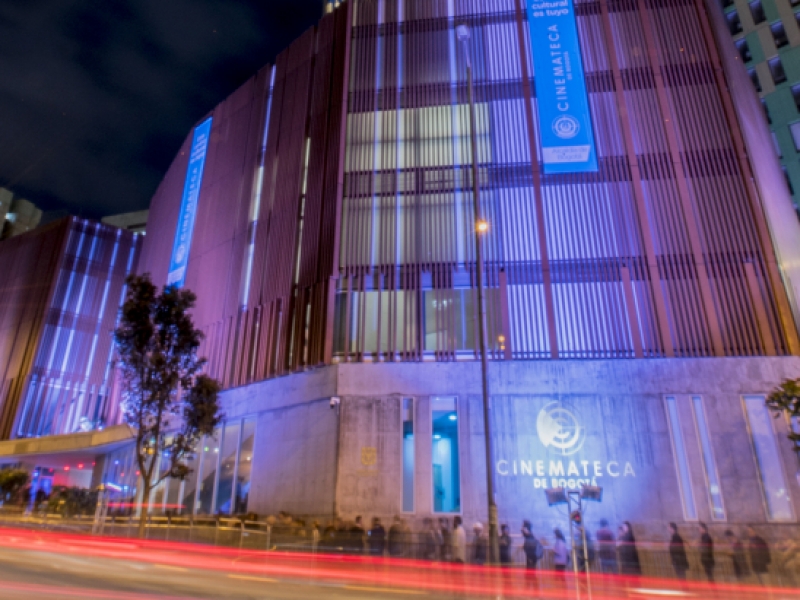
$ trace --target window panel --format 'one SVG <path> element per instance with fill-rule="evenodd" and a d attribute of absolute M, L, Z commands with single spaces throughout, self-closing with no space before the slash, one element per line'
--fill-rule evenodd
<path fill-rule="evenodd" d="M 744 396 L 744 402 L 746 415 L 765 501 L 765 505 L 768 519 L 772 521 L 794 521 L 794 512 L 773 427 L 773 420 L 765 404 L 765 396 L 758 396 Z"/>
<path fill-rule="evenodd" d="M 245 419 L 242 429 L 238 468 L 234 498 L 234 514 L 246 514 L 248 508 L 254 446 L 256 426 L 256 418 Z"/>
<path fill-rule="evenodd" d="M 225 423 L 222 436 L 218 481 L 217 488 L 215 514 L 231 514 L 233 495 L 233 486 L 237 464 L 237 453 L 239 446 L 239 438 L 241 427 L 241 419 Z"/>
<path fill-rule="evenodd" d="M 689 465 L 678 409 L 676 397 L 666 397 L 667 412 L 672 444 L 683 508 L 685 518 L 689 521 L 694 521 L 698 519 L 696 507 L 691 480 Z"/>
<path fill-rule="evenodd" d="M 721 484 L 718 473 L 706 413 L 702 397 L 696 396 L 692 398 L 693 407 L 705 472 L 708 485 L 709 498 L 712 512 L 712 519 L 717 520 L 726 520 L 726 515 L 722 493 Z"/>
<path fill-rule="evenodd" d="M 403 512 L 414 512 L 414 485 L 415 457 L 414 446 L 415 442 L 414 433 L 414 400 L 411 398 L 402 398 L 403 434 L 403 446 L 402 450 L 403 462 L 403 491 L 402 508 Z"/>
<path fill-rule="evenodd" d="M 434 513 L 458 513 L 461 509 L 459 445 L 458 440 L 458 422 L 457 399 L 453 397 L 437 398 L 431 398 L 432 426 L 433 485 Z"/>

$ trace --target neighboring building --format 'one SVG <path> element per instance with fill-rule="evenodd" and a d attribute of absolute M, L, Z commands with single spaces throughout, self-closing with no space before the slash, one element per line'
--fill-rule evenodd
<path fill-rule="evenodd" d="M 100 219 L 102 223 L 108 225 L 133 232 L 139 234 L 145 234 L 146 232 L 149 211 L 146 210 L 109 216 Z"/>
<path fill-rule="evenodd" d="M 42 211 L 33 204 L 27 200 L 19 198 L 14 198 L 12 192 L 4 188 L 0 188 L 0 223 L 0 240 L 7 239 L 35 229 L 39 225 L 42 218 Z"/>
<path fill-rule="evenodd" d="M 527 517 L 545 537 L 565 515 L 547 506 L 543 488 L 595 482 L 605 488 L 603 503 L 592 510 L 591 519 L 631 520 L 643 536 L 663 536 L 665 522 L 758 525 L 769 538 L 799 534 L 800 488 L 786 421 L 771 419 L 763 399 L 782 379 L 800 376 L 800 342 L 795 321 L 800 231 L 758 102 L 716 6 L 693 0 L 645 3 L 578 0 L 575 5 L 583 66 L 570 42 L 570 14 L 537 37 L 537 80 L 533 80 L 530 23 L 521 0 L 350 0 L 343 3 L 198 123 L 187 139 L 154 196 L 138 271 L 196 291 L 195 323 L 204 330 L 208 372 L 223 383 L 224 425 L 196 452 L 193 475 L 159 490 L 156 505 L 200 514 L 289 511 L 310 517 L 405 514 L 416 527 L 423 517 L 462 514 L 467 523 L 486 519 L 484 432 L 477 342 L 471 127 L 465 61 L 454 26 L 470 25 L 469 57 L 475 72 L 477 169 L 483 211 L 489 223 L 486 252 L 493 463 L 501 521 L 517 526 Z M 133 497 L 137 484 L 129 448 L 105 456 L 103 481 Z M 18 457 L 16 447 L 0 445 L 0 456 Z M 560 68 L 573 68 L 569 86 Z"/>
<path fill-rule="evenodd" d="M 120 405 L 113 399 L 112 336 L 123 294 L 125 278 L 135 269 L 141 239 L 128 232 L 73 217 L 69 217 L 0 243 L 0 262 L 3 266 L 3 276 L 0 280 L 0 438 L 5 439 L 37 438 L 56 435 L 81 434 L 118 424 Z M 61 465 L 65 459 L 60 456 L 37 456 L 32 466 L 52 467 Z M 29 442 L 21 441 L 19 448 L 33 449 Z M 75 449 L 74 442 L 64 447 Z"/>
<path fill-rule="evenodd" d="M 775 146 L 780 158 L 795 204 L 800 208 L 800 26 L 800 3 L 794 0 L 721 0 L 721 4 L 738 52 L 762 101 L 774 138 Z"/>

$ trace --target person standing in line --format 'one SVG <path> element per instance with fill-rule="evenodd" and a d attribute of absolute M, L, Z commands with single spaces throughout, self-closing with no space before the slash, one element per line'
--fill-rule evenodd
<path fill-rule="evenodd" d="M 715 565 L 714 552 L 714 543 L 709 533 L 708 526 L 704 523 L 700 521 L 699 526 L 700 538 L 699 543 L 700 561 L 709 582 L 714 582 L 714 569 Z"/>
<path fill-rule="evenodd" d="M 436 558 L 438 545 L 438 533 L 435 529 L 432 518 L 425 518 L 423 521 L 423 529 L 420 542 L 421 542 L 421 558 L 428 560 L 435 560 Z"/>
<path fill-rule="evenodd" d="M 755 573 L 760 583 L 765 584 L 771 561 L 771 555 L 769 547 L 766 541 L 760 536 L 756 532 L 752 526 L 747 526 L 748 546 L 748 551 L 750 558 L 750 563 L 753 573 Z"/>
<path fill-rule="evenodd" d="M 678 527 L 676 523 L 670 521 L 669 526 L 670 536 L 669 551 L 671 562 L 677 578 L 685 581 L 687 572 L 689 568 L 689 564 L 684 541 L 678 531 Z"/>
<path fill-rule="evenodd" d="M 553 559 L 554 569 L 560 579 L 565 579 L 567 566 L 569 562 L 569 552 L 563 532 L 557 527 L 554 531 L 555 540 L 553 554 Z"/>
<path fill-rule="evenodd" d="M 439 532 L 440 554 L 440 560 L 444 562 L 449 562 L 452 556 L 451 551 L 452 539 L 451 532 L 449 528 L 449 524 L 447 518 L 439 518 Z"/>
<path fill-rule="evenodd" d="M 732 530 L 728 529 L 724 533 L 727 549 L 727 553 L 731 559 L 733 571 L 737 581 L 743 581 L 749 574 L 749 568 L 747 562 L 744 546 L 741 541 Z"/>
<path fill-rule="evenodd" d="M 368 533 L 368 548 L 370 555 L 383 557 L 385 550 L 386 536 L 386 532 L 381 523 L 380 519 L 376 517 L 372 522 L 372 527 Z"/>
<path fill-rule="evenodd" d="M 473 540 L 473 564 L 480 565 L 484 565 L 487 559 L 488 541 L 484 533 L 482 523 L 476 522 L 473 526 L 473 531 L 474 535 Z"/>
<path fill-rule="evenodd" d="M 349 544 L 351 552 L 358 554 L 363 554 L 364 550 L 365 534 L 365 529 L 363 525 L 363 520 L 361 515 L 355 517 L 354 525 L 350 528 L 349 537 Z"/>
<path fill-rule="evenodd" d="M 510 534 L 510 530 L 508 524 L 503 524 L 501 527 L 501 534 L 499 537 L 499 558 L 501 566 L 507 567 L 511 565 L 511 552 L 512 540 Z"/>
<path fill-rule="evenodd" d="M 457 515 L 454 519 L 452 538 L 452 546 L 451 550 L 453 563 L 466 564 L 467 544 L 467 538 L 466 533 L 462 525 L 462 518 Z"/>
<path fill-rule="evenodd" d="M 534 535 L 532 531 L 532 526 L 529 520 L 524 520 L 521 532 L 523 539 L 523 549 L 526 559 L 526 568 L 529 570 L 536 570 L 538 561 L 542 558 L 543 553 L 543 548 L 540 543 Z"/>
<path fill-rule="evenodd" d="M 632 525 L 629 521 L 625 521 L 619 528 L 618 541 L 618 552 L 620 568 L 621 573 L 627 575 L 642 575 L 641 566 Z"/>
<path fill-rule="evenodd" d="M 617 556 L 616 541 L 614 533 L 609 527 L 609 523 L 605 518 L 600 521 L 600 528 L 596 534 L 601 572 L 605 574 L 617 574 Z"/>
<path fill-rule="evenodd" d="M 312 524 L 311 539 L 312 537 L 312 553 L 316 554 L 318 550 L 321 535 L 320 530 L 320 526 L 319 522 L 315 520 Z"/>
<path fill-rule="evenodd" d="M 404 538 L 404 534 L 402 522 L 399 516 L 395 516 L 388 533 L 388 547 L 389 555 L 393 557 L 398 557 L 403 555 Z"/>

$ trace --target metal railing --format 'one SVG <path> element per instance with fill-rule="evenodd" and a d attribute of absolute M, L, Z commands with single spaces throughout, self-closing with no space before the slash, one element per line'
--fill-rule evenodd
<path fill-rule="evenodd" d="M 238 518 L 205 516 L 153 515 L 146 520 L 146 539 L 192 543 L 257 551 L 268 551 L 341 554 L 394 557 L 448 563 L 452 556 L 450 548 L 424 542 L 423 534 L 407 532 L 390 540 L 388 534 L 381 551 L 365 536 L 348 531 L 320 532 L 317 536 L 311 527 L 283 525 Z M 772 559 L 768 573 L 759 577 L 747 567 L 748 574 L 740 578 L 735 575 L 732 558 L 721 543 L 717 545 L 715 555 L 714 579 L 718 582 L 757 584 L 785 587 L 800 587 L 800 544 L 791 546 L 794 550 L 772 549 Z M 36 517 L 28 517 L 25 522 L 40 527 L 87 531 L 95 530 L 99 535 L 129 538 L 138 537 L 139 518 L 135 515 L 108 515 L 99 526 L 91 515 L 66 518 L 60 514 L 39 513 Z M 676 576 L 666 544 L 639 544 L 638 552 L 642 575 L 648 577 L 672 578 Z M 705 581 L 706 575 L 696 548 L 687 545 L 689 568 L 686 574 L 688 580 Z M 526 564 L 521 538 L 514 537 L 512 545 L 509 568 L 522 568 Z M 546 546 L 536 568 L 540 571 L 554 571 L 553 550 Z M 605 565 L 613 573 L 619 572 L 620 563 L 608 565 L 596 556 L 590 565 L 591 572 L 602 573 Z M 17 522 L 21 516 L 0 510 L 0 518 Z M 472 563 L 475 552 L 474 544 L 467 544 L 467 561 Z"/>

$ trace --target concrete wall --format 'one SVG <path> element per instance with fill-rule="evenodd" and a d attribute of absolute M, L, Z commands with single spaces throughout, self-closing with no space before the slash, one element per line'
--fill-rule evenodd
<path fill-rule="evenodd" d="M 603 503 L 591 505 L 587 518 L 592 526 L 603 517 L 615 523 L 630 519 L 641 534 L 660 538 L 665 521 L 685 522 L 664 399 L 667 394 L 677 398 L 698 519 L 713 523 L 703 462 L 691 404 L 692 394 L 703 397 L 727 515 L 718 528 L 757 522 L 776 535 L 794 530 L 785 524 L 768 525 L 757 469 L 741 399 L 743 394 L 766 394 L 785 378 L 800 376 L 800 358 L 729 358 L 684 360 L 510 362 L 491 364 L 495 470 L 500 518 L 517 530 L 523 518 L 531 519 L 537 532 L 548 536 L 554 525 L 566 526 L 565 509 L 547 507 L 543 487 L 552 487 L 551 460 L 556 473 L 562 463 L 568 485 L 590 480 L 604 487 Z M 480 394 L 480 373 L 478 363 L 378 364 L 342 364 L 232 390 L 223 394 L 228 417 L 258 415 L 251 509 L 264 515 L 284 510 L 300 515 L 389 518 L 402 512 L 402 398 L 415 398 L 415 511 L 406 516 L 415 529 L 423 517 L 433 514 L 430 397 L 458 396 L 462 513 L 467 523 L 486 521 L 484 432 Z M 565 456 L 542 442 L 537 422 L 543 409 L 554 402 L 570 411 L 583 429 L 584 439 L 577 453 Z M 795 474 L 799 466 L 788 439 L 786 422 L 774 420 L 786 479 L 796 515 L 800 515 L 800 491 Z M 330 396 L 341 396 L 341 412 L 329 409 Z"/>

